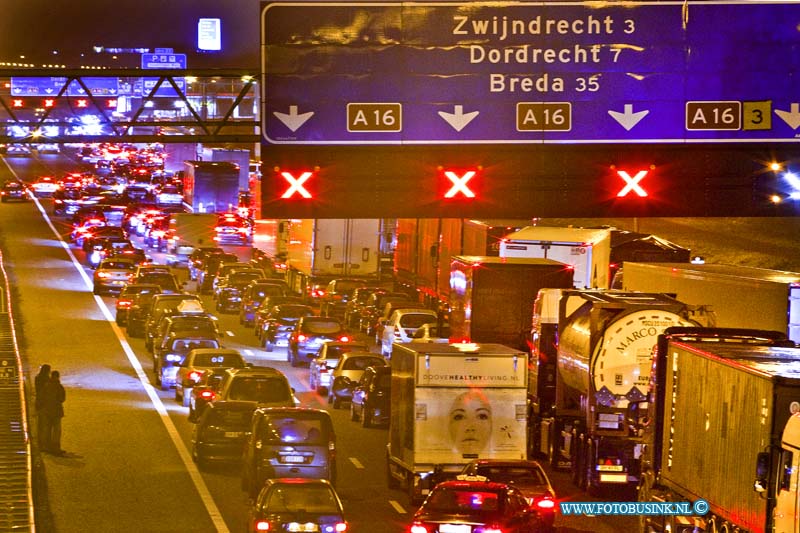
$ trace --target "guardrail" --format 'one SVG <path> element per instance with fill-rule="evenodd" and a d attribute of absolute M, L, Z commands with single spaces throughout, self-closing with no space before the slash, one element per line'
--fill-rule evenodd
<path fill-rule="evenodd" d="M 4 265 L 2 252 L 0 252 L 0 531 L 35 532 L 35 527 L 32 490 L 32 469 L 30 433 L 27 420 L 23 374 L 10 298 L 9 284 Z"/>

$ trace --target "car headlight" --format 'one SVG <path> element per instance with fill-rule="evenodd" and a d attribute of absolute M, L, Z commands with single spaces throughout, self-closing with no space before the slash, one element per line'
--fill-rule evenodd
<path fill-rule="evenodd" d="M 165 358 L 167 362 L 179 362 L 182 360 L 182 356 L 178 354 L 167 354 Z"/>

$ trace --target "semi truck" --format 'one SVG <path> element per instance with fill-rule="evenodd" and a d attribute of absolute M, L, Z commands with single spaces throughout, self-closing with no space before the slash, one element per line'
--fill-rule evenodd
<path fill-rule="evenodd" d="M 413 505 L 423 499 L 437 482 L 457 475 L 466 463 L 478 458 L 525 459 L 526 409 L 526 352 L 497 344 L 482 344 L 394 343 L 392 353 L 391 408 L 387 449 L 387 480 L 390 488 L 405 489 Z"/>
<path fill-rule="evenodd" d="M 394 273 L 396 289 L 412 294 L 415 300 L 419 300 L 433 308 L 446 306 L 450 290 L 450 260 L 452 256 L 474 255 L 481 256 L 498 256 L 501 238 L 527 225 L 530 221 L 516 220 L 490 220 L 482 221 L 462 219 L 443 219 L 397 219 L 397 243 L 394 255 Z"/>
<path fill-rule="evenodd" d="M 287 266 L 287 280 L 291 290 L 310 297 L 321 296 L 320 290 L 332 279 L 346 277 L 377 281 L 378 275 L 381 226 L 381 219 L 295 219 L 290 222 L 288 229 Z"/>
<path fill-rule="evenodd" d="M 504 258 L 489 256 L 454 256 L 450 264 L 449 322 L 451 342 L 471 342 L 504 344 L 527 352 L 533 304 L 539 290 L 546 287 L 571 288 L 573 283 L 573 270 L 566 265 L 549 259 L 533 258 Z"/>
<path fill-rule="evenodd" d="M 678 299 L 689 304 L 710 306 L 716 314 L 716 325 L 720 327 L 748 328 L 783 331 L 793 342 L 800 342 L 800 273 L 722 264 L 685 264 L 624 262 L 622 282 L 624 290 L 675 294 Z"/>
<path fill-rule="evenodd" d="M 641 467 L 642 437 L 629 421 L 636 418 L 636 408 L 648 392 L 649 378 L 657 336 L 672 326 L 713 326 L 713 317 L 702 307 L 689 306 L 667 295 L 616 291 L 567 289 L 560 292 L 549 291 L 559 297 L 555 360 L 545 360 L 543 346 L 533 344 L 531 364 L 536 369 L 531 377 L 530 450 L 547 457 L 553 468 L 571 468 L 573 483 L 591 493 L 610 486 L 637 486 Z M 548 389 L 546 378 L 549 374 L 555 383 Z M 555 364 L 555 376 L 551 375 Z"/>
<path fill-rule="evenodd" d="M 767 533 L 772 532 L 796 532 L 800 529 L 798 491 L 800 463 L 800 350 L 786 340 L 782 331 L 668 330 L 659 338 L 652 391 L 646 404 L 648 448 L 638 489 L 638 501 L 654 504 L 669 502 L 687 502 L 686 514 L 674 516 L 640 516 L 642 532 L 690 531 Z M 699 510 L 691 505 L 700 500 L 704 502 Z"/>
<path fill-rule="evenodd" d="M 233 163 L 225 162 L 185 161 L 184 166 L 183 182 L 184 204 L 189 211 L 197 213 L 219 213 L 235 211 L 238 205 L 239 179 L 239 167 Z"/>

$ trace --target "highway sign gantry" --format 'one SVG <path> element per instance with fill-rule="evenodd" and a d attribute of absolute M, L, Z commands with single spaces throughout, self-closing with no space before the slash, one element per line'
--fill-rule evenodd
<path fill-rule="evenodd" d="M 380 2 L 262 2 L 263 141 L 268 144 L 323 144 L 589 143 L 796 142 L 800 134 L 800 65 L 793 54 L 800 3 L 787 1 L 680 1 L 617 3 L 575 2 Z"/>

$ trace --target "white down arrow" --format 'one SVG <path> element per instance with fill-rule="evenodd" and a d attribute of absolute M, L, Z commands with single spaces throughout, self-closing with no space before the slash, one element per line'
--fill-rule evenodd
<path fill-rule="evenodd" d="M 629 131 L 643 118 L 649 113 L 649 110 L 645 110 L 634 113 L 632 104 L 625 104 L 623 112 L 609 110 L 608 113 L 621 125 L 628 131 Z"/>
<path fill-rule="evenodd" d="M 314 115 L 314 112 L 309 112 L 301 114 L 298 114 L 298 106 L 294 105 L 290 105 L 288 114 L 277 112 L 278 111 L 272 113 L 293 132 L 297 131 L 304 123 Z"/>
<path fill-rule="evenodd" d="M 775 113 L 783 120 L 793 129 L 797 129 L 800 125 L 800 104 L 796 103 L 791 103 L 789 111 L 780 110 L 776 109 Z"/>
<path fill-rule="evenodd" d="M 442 111 L 438 112 L 439 116 L 441 117 L 457 131 L 459 132 L 471 122 L 474 118 L 478 116 L 479 111 L 475 111 L 467 113 L 463 113 L 463 105 L 454 105 L 454 113 L 449 113 Z"/>

